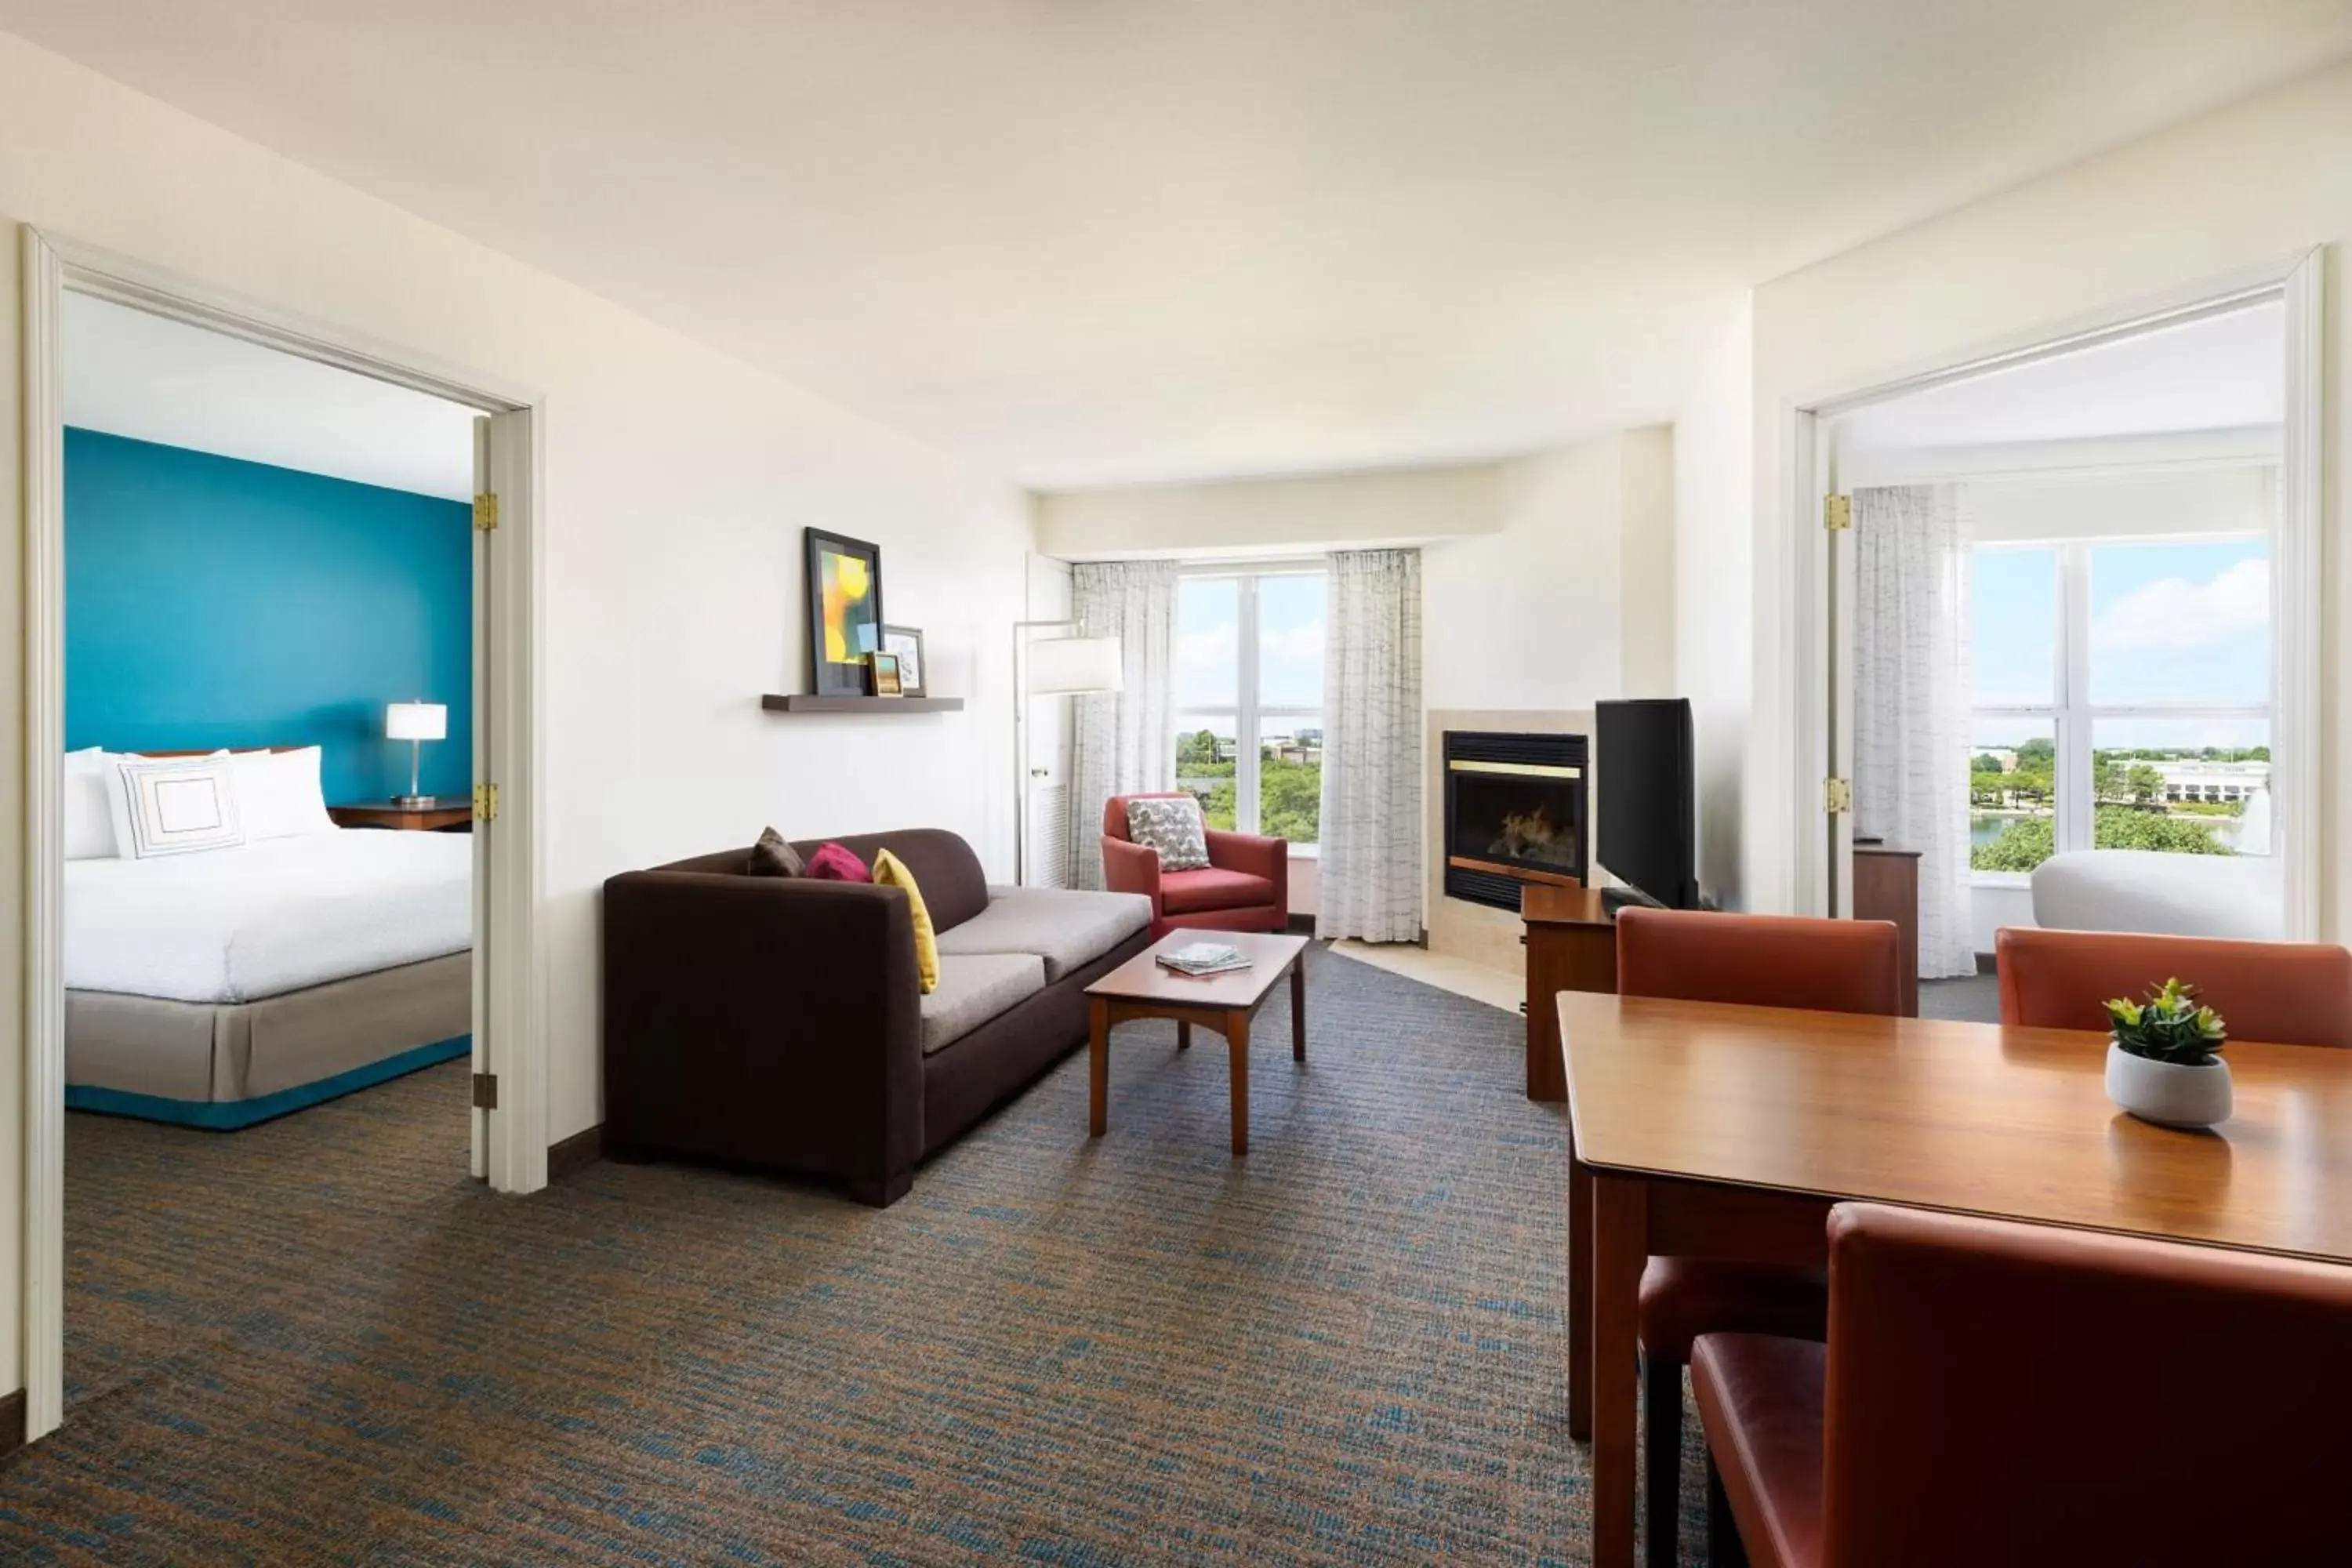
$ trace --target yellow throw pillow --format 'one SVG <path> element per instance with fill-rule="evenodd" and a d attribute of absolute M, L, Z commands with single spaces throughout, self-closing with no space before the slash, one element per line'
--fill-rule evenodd
<path fill-rule="evenodd" d="M 910 909 L 920 992 L 928 994 L 936 989 L 939 980 L 939 961 L 935 931 L 924 900 L 915 879 L 903 862 L 886 849 L 877 851 L 871 873 L 876 884 L 900 888 L 906 893 Z"/>

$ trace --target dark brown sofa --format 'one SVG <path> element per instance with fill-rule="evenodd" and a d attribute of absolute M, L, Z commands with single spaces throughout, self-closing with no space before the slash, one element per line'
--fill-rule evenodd
<path fill-rule="evenodd" d="M 603 909 L 604 1149 L 615 1158 L 693 1157 L 788 1171 L 837 1181 L 860 1202 L 887 1206 L 910 1189 L 914 1167 L 1083 1042 L 1087 1029 L 1084 987 L 1150 944 L 1150 902 L 1129 895 L 990 888 L 971 847 L 951 832 L 920 829 L 838 839 L 868 864 L 886 847 L 912 872 L 940 940 L 941 986 L 928 997 L 919 988 L 909 902 L 898 888 L 749 875 L 749 848 L 723 851 L 608 879 Z M 804 858 L 823 840 L 796 844 Z"/>

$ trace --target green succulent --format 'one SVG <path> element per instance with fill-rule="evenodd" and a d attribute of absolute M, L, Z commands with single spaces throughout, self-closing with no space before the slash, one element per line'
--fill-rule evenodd
<path fill-rule="evenodd" d="M 2144 1004 L 2118 997 L 2104 1003 L 2112 1021 L 2114 1043 L 2127 1053 L 2157 1061 L 2180 1065 L 2209 1065 L 2216 1062 L 2227 1041 L 2226 1022 L 2209 1006 L 2200 1004 L 2196 987 L 2175 977 L 2150 988 Z"/>

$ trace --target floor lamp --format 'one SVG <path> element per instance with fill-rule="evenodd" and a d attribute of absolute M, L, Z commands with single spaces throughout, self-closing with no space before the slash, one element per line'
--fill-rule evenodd
<path fill-rule="evenodd" d="M 1074 620 L 1019 622 L 1014 625 L 1015 762 L 1017 771 L 1015 855 L 1015 885 L 1027 885 L 1032 780 L 1045 770 L 1033 768 L 1027 752 L 1029 700 L 1034 696 L 1069 696 L 1118 693 L 1123 689 L 1122 645 L 1118 637 L 1065 635 L 1034 642 L 1033 634 L 1044 632 L 1076 633 L 1080 625 Z"/>

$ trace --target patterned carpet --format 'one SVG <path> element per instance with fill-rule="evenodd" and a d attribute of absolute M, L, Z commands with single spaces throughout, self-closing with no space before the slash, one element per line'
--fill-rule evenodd
<path fill-rule="evenodd" d="M 1583 1458 L 1563 1431 L 1562 1117 L 1518 1094 L 1518 1018 L 1318 950 L 1310 973 L 1310 1064 L 1289 1062 L 1286 1004 L 1267 1005 L 1254 1054 L 1252 1153 L 1229 1159 L 1223 1049 L 1174 1052 L 1172 1025 L 1125 1025 L 1114 1040 L 1109 1137 L 1086 1140 L 1084 1052 L 923 1170 L 909 1198 L 883 1213 L 787 1183 L 678 1167 L 598 1164 L 532 1199 L 499 1199 L 464 1180 L 466 1068 L 456 1063 L 242 1134 L 213 1135 L 81 1115 L 68 1121 L 68 1424 L 0 1468 L 0 1556 L 34 1563 L 1571 1563 L 1585 1561 Z"/>

